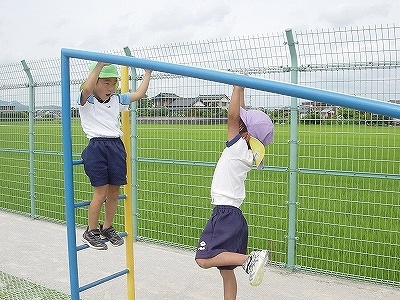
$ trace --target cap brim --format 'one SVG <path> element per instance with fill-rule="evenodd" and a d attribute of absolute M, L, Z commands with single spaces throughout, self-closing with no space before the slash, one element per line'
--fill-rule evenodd
<path fill-rule="evenodd" d="M 84 90 L 83 89 L 83 87 L 85 83 L 84 81 L 80 86 L 80 91 Z M 119 87 L 119 82 L 117 81 L 116 85 L 116 89 L 120 88 Z"/>
<path fill-rule="evenodd" d="M 249 142 L 251 149 L 253 153 L 254 162 L 255 162 L 257 168 L 260 169 L 263 167 L 263 163 L 265 152 L 265 148 L 263 144 L 257 139 L 253 137 L 250 137 Z"/>

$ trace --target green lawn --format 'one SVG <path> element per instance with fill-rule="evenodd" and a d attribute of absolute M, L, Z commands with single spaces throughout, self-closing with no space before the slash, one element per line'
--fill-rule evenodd
<path fill-rule="evenodd" d="M 300 125 L 299 130 L 297 203 L 297 235 L 296 264 L 306 268 L 387 282 L 398 285 L 400 281 L 400 268 L 398 257 L 400 250 L 400 209 L 399 192 L 400 154 L 397 150 L 400 143 L 400 130 L 396 127 L 349 125 Z M 162 125 L 138 124 L 138 234 L 142 237 L 193 249 L 211 210 L 209 192 L 213 168 L 224 146 L 226 130 L 224 125 Z M 246 184 L 247 198 L 242 208 L 248 220 L 250 232 L 249 248 L 268 248 L 271 252 L 271 260 L 279 264 L 287 261 L 287 198 L 289 186 L 289 125 L 276 125 L 274 144 L 266 148 L 266 169 L 260 172 L 255 170 L 250 171 Z M 42 217 L 65 221 L 64 205 L 61 124 L 57 121 L 37 123 L 35 127 L 35 212 Z M 23 123 L 1 124 L 0 152 L 1 164 L 0 176 L 2 184 L 0 208 L 29 213 L 31 208 L 29 181 L 28 124 Z M 74 176 L 75 197 L 77 201 L 90 200 L 91 188 L 81 166 L 76 166 Z M 77 120 L 73 120 L 73 150 L 76 160 L 87 143 Z M 79 209 L 77 213 L 77 222 L 82 225 L 86 224 L 86 209 Z M 116 226 L 122 231 L 123 217 L 122 204 L 116 218 Z"/>

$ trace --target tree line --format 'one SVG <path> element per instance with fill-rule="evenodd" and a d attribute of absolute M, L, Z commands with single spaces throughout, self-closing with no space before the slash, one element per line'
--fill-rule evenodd
<path fill-rule="evenodd" d="M 348 108 L 341 107 L 337 111 L 331 118 L 324 118 L 318 111 L 310 111 L 303 117 L 298 119 L 300 124 L 349 124 L 355 124 L 371 126 L 374 125 L 392 125 L 395 121 L 391 118 L 386 116 L 374 114 Z M 204 118 L 227 118 L 227 111 L 225 108 L 213 107 L 201 107 L 182 109 L 178 109 L 143 107 L 139 105 L 137 109 L 137 116 L 145 118 L 159 117 Z M 23 121 L 29 120 L 29 111 L 0 111 L 0 122 Z M 274 123 L 285 124 L 290 124 L 290 110 L 281 108 L 283 109 L 264 110 L 270 117 Z M 71 110 L 71 118 L 79 118 L 79 109 L 74 107 Z M 52 115 L 40 119 L 43 120 L 52 120 Z"/>

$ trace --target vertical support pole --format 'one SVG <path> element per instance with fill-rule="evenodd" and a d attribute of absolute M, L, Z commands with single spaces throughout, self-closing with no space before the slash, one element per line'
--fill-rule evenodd
<path fill-rule="evenodd" d="M 131 126 L 130 130 L 131 134 L 131 158 L 132 182 L 132 201 L 133 205 L 132 209 L 133 219 L 133 237 L 136 241 L 138 234 L 138 199 L 137 192 L 138 182 L 138 178 L 137 169 L 138 171 L 137 162 L 138 162 L 137 151 L 138 147 L 137 142 L 137 102 L 132 102 L 130 112 Z M 137 75 L 135 67 L 131 67 L 131 90 L 134 91 L 137 89 L 137 84 L 136 77 Z M 125 54 L 128 56 L 132 56 L 129 47 L 124 47 Z"/>
<path fill-rule="evenodd" d="M 36 218 L 36 206 L 35 200 L 34 177 L 34 130 L 35 106 L 35 102 L 34 85 L 33 78 L 29 68 L 24 59 L 21 61 L 24 70 L 27 75 L 29 82 L 29 169 L 30 191 L 31 215 L 32 218 Z"/>
<path fill-rule="evenodd" d="M 67 231 L 68 256 L 69 260 L 70 285 L 71 297 L 72 300 L 79 300 L 79 284 L 77 259 L 75 223 L 74 189 L 73 182 L 73 171 L 72 148 L 71 122 L 70 99 L 70 62 L 68 57 L 61 52 L 61 82 L 62 104 L 62 135 L 63 153 L 64 175 L 64 187 L 66 211 Z"/>
<path fill-rule="evenodd" d="M 122 114 L 122 120 L 123 140 L 127 154 L 127 184 L 124 188 L 126 198 L 124 202 L 124 212 L 126 237 L 126 266 L 129 271 L 127 274 L 127 290 L 128 300 L 135 300 L 134 268 L 134 238 L 132 214 L 132 205 L 133 201 L 132 196 L 132 169 L 130 163 L 132 149 L 130 139 L 130 124 L 129 111 L 124 111 Z M 129 92 L 129 82 L 128 67 L 122 65 L 121 70 L 121 93 Z"/>
<path fill-rule="evenodd" d="M 290 141 L 289 139 L 290 151 L 289 176 L 288 207 L 288 230 L 287 237 L 288 241 L 287 258 L 287 266 L 290 270 L 295 268 L 296 244 L 297 203 L 297 179 L 298 157 L 298 116 L 297 97 L 291 97 L 291 108 L 290 131 Z M 290 28 L 285 31 L 291 57 L 291 83 L 298 84 L 298 68 L 297 55 L 294 41 L 292 31 Z"/>
<path fill-rule="evenodd" d="M 137 110 L 138 102 L 132 102 L 131 105 L 130 115 L 131 117 L 131 126 L 130 130 L 131 134 L 131 148 L 132 152 L 131 155 L 132 185 L 132 196 L 133 206 L 132 210 L 133 220 L 133 231 L 134 229 L 133 236 L 136 241 L 138 234 L 138 158 L 137 151 L 138 147 L 137 120 Z M 131 74 L 132 78 L 131 83 L 131 87 L 133 91 L 136 90 L 136 68 L 132 67 L 131 70 Z"/>

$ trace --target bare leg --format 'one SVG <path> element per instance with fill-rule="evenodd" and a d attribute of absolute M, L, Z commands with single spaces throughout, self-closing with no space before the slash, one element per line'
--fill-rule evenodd
<path fill-rule="evenodd" d="M 200 258 L 196 259 L 197 264 L 201 267 L 205 269 L 212 268 L 210 267 L 225 266 L 229 266 L 231 265 L 236 266 L 240 266 L 244 263 L 248 256 L 248 255 L 230 252 L 223 252 L 211 258 L 200 259 Z"/>
<path fill-rule="evenodd" d="M 118 197 L 120 193 L 120 186 L 110 185 L 108 186 L 107 199 L 107 200 L 105 204 L 105 218 L 103 228 L 107 229 L 108 228 L 112 225 L 113 219 L 115 215 L 117 209 L 118 203 Z"/>
<path fill-rule="evenodd" d="M 89 231 L 97 228 L 98 226 L 98 222 L 101 209 L 104 202 L 106 198 L 108 187 L 108 185 L 105 185 L 97 187 L 93 187 L 93 197 L 88 210 L 88 221 Z"/>
<path fill-rule="evenodd" d="M 223 279 L 224 296 L 224 300 L 236 300 L 237 292 L 237 283 L 235 275 L 234 270 L 220 270 L 220 273 Z"/>

